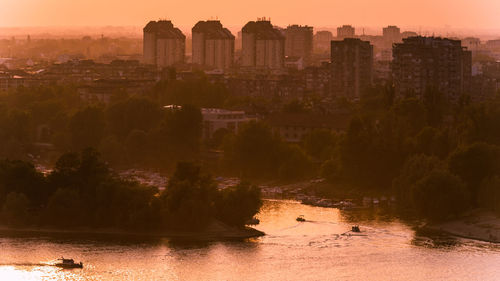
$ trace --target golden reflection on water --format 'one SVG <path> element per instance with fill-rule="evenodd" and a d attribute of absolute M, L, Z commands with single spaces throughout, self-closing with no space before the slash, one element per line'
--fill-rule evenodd
<path fill-rule="evenodd" d="M 446 279 L 459 280 L 500 280 L 500 246 L 443 237 L 434 238 L 415 233 L 411 226 L 382 210 L 366 210 L 354 212 L 344 212 L 337 209 L 306 206 L 293 201 L 270 201 L 266 201 L 258 217 L 261 222 L 256 228 L 265 232 L 267 236 L 240 241 L 221 241 L 217 242 L 121 237 L 56 236 L 38 235 L 24 236 L 0 235 L 0 281 L 21 280 L 246 280 L 440 280 Z M 45 264 L 62 255 L 84 263 L 84 269 L 64 270 Z M 359 224 L 365 236 L 345 236 L 341 234 L 349 230 L 352 224 Z M 307 222 L 297 222 L 295 218 L 303 214 Z"/>
<path fill-rule="evenodd" d="M 70 272 L 64 272 L 60 269 L 50 266 L 33 266 L 26 265 L 22 266 L 0 266 L 0 280 L 11 281 L 28 281 L 51 280 L 80 280 L 77 275 L 73 274 Z"/>

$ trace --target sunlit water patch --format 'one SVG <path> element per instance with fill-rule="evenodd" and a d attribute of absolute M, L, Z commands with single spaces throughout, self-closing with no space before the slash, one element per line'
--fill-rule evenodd
<path fill-rule="evenodd" d="M 415 233 L 413 225 L 374 210 L 356 212 L 344 212 L 337 209 L 306 206 L 294 201 L 266 200 L 258 217 L 261 222 L 256 228 L 265 232 L 266 236 L 243 241 L 209 242 L 143 238 L 120 236 L 76 235 L 42 235 L 28 234 L 20 236 L 9 233 L 0 234 L 0 280 L 444 280 L 500 280 L 500 245 L 450 237 L 440 234 Z M 50 265 L 51 261 L 61 256 L 69 257 L 84 263 L 84 269 L 63 270 Z M 363 232 L 356 234 L 348 232 L 353 224 L 358 224 Z M 295 221 L 298 215 L 304 215 L 305 222 Z"/>

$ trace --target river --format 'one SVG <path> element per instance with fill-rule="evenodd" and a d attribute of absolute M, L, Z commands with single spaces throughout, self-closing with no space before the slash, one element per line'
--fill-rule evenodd
<path fill-rule="evenodd" d="M 0 232 L 0 280 L 223 280 L 445 280 L 500 280 L 500 245 L 450 237 L 417 235 L 411 226 L 379 210 L 361 211 L 340 211 L 336 209 L 307 206 L 294 201 L 266 200 L 258 218 L 262 221 L 256 228 L 265 232 L 266 236 L 245 241 L 201 242 L 143 238 L 123 236 L 73 235 L 68 234 L 48 235 L 14 235 Z M 63 255 L 84 262 L 84 269 L 65 270 L 48 265 L 50 261 Z M 352 224 L 360 224 L 363 236 L 340 235 L 349 230 Z M 298 222 L 294 219 L 299 215 L 304 215 L 306 222 Z"/>

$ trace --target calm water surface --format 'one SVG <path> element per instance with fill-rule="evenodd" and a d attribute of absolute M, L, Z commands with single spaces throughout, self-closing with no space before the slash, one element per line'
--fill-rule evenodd
<path fill-rule="evenodd" d="M 306 206 L 293 201 L 266 201 L 259 216 L 261 223 L 257 228 L 267 233 L 264 237 L 241 242 L 197 242 L 121 237 L 95 237 L 67 235 L 26 235 L 14 237 L 10 234 L 0 234 L 0 280 L 445 280 L 500 280 L 500 245 L 448 237 L 427 237 L 414 231 L 410 225 L 384 215 L 379 211 L 345 212 L 334 209 Z M 83 261 L 84 269 L 63 270 L 46 264 L 61 255 Z M 367 236 L 351 236 L 339 235 L 349 230 L 352 224 L 358 224 Z M 299 215 L 304 215 L 308 221 L 299 223 L 294 220 Z"/>

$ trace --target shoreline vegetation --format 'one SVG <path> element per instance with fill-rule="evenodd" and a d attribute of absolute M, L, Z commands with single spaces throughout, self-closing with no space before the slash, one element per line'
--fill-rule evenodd
<path fill-rule="evenodd" d="M 74 86 L 21 87 L 0 95 L 0 169 L 0 223 L 11 226 L 86 227 L 98 228 L 107 227 L 137 231 L 194 231 L 202 229 L 212 218 L 242 229 L 261 207 L 260 188 L 244 182 L 221 189 L 208 174 L 236 177 L 254 182 L 272 180 L 291 182 L 321 177 L 325 183 L 316 194 L 321 197 L 343 199 L 352 196 L 371 197 L 373 204 L 384 195 L 401 213 L 406 212 L 432 223 L 441 223 L 459 218 L 465 213 L 481 208 L 500 215 L 500 95 L 481 102 L 473 100 L 474 92 L 450 98 L 437 89 L 429 88 L 419 95 L 411 92 L 396 95 L 392 85 L 377 85 L 365 91 L 356 101 L 346 99 L 324 100 L 315 94 L 299 99 L 283 99 L 275 97 L 239 98 L 230 95 L 224 84 L 211 83 L 201 71 L 188 80 L 166 79 L 158 82 L 153 89 L 140 97 L 118 92 L 105 104 L 90 104 L 81 98 Z M 205 138 L 202 108 L 220 108 L 243 111 L 257 118 L 233 129 L 222 128 Z M 138 167 L 167 173 L 170 179 L 164 189 L 117 176 L 112 169 Z M 347 114 L 346 123 L 337 129 L 318 126 L 318 122 L 297 126 L 286 120 L 286 134 L 270 117 L 276 113 L 300 119 L 317 115 L 326 117 Z M 33 162 L 55 167 L 46 176 L 35 169 Z M 293 132 L 297 142 L 287 141 Z M 169 69 L 169 76 L 175 77 L 175 69 Z M 327 206 L 341 203 L 324 201 Z"/>
<path fill-rule="evenodd" d="M 353 210 L 368 209 L 375 206 L 386 206 L 393 203 L 386 194 L 363 194 L 358 190 L 339 190 L 325 194 L 317 194 L 311 195 L 316 199 L 313 203 L 309 199 L 310 197 L 303 198 L 304 193 L 309 194 L 325 189 L 330 184 L 318 179 L 314 180 L 295 183 L 279 184 L 275 185 L 274 190 L 279 190 L 279 196 L 283 195 L 289 198 L 300 202 L 306 205 L 329 208 L 337 208 L 343 210 Z M 429 221 L 422 226 L 416 227 L 419 229 L 435 231 L 458 237 L 493 243 L 500 243 L 500 217 L 494 212 L 483 209 L 474 209 L 462 215 L 437 222 Z M 378 203 L 366 202 L 366 198 L 374 199 L 381 202 Z M 264 198 L 276 198 L 269 194 L 264 193 Z M 387 201 L 381 199 L 387 196 Z"/>
<path fill-rule="evenodd" d="M 138 231 L 118 229 L 100 228 L 79 228 L 67 229 L 43 227 L 18 227 L 0 226 L 0 233 L 29 233 L 38 234 L 42 233 L 51 234 L 63 234 L 94 235 L 131 236 L 157 238 L 186 239 L 209 241 L 214 240 L 237 240 L 253 238 L 264 236 L 265 233 L 256 229 L 247 226 L 242 228 L 229 226 L 219 221 L 213 221 L 204 229 L 196 231 Z"/>
<path fill-rule="evenodd" d="M 253 219 L 260 209 L 262 203 L 260 189 L 247 183 L 243 182 L 220 189 L 211 175 L 204 173 L 199 166 L 191 162 L 179 162 L 175 171 L 162 191 L 156 186 L 145 185 L 127 178 L 120 178 L 100 158 L 99 153 L 89 147 L 80 153 L 68 153 L 61 156 L 50 173 L 44 174 L 36 170 L 33 164 L 28 162 L 6 160 L 0 161 L 0 225 L 18 229 L 46 231 L 80 230 L 94 232 L 129 233 L 151 233 L 155 235 L 218 238 L 248 238 L 262 235 L 261 232 L 246 227 L 246 222 Z"/>

